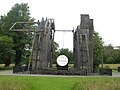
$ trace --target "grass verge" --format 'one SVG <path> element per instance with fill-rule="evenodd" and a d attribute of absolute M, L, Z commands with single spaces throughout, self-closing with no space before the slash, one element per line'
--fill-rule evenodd
<path fill-rule="evenodd" d="M 1 74 L 0 79 L 0 90 L 120 90 L 120 78 L 116 77 L 69 77 L 53 76 L 2 76 Z"/>

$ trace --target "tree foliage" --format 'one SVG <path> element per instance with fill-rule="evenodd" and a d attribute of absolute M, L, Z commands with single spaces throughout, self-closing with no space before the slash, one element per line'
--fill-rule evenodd
<path fill-rule="evenodd" d="M 0 60 L 1 58 L 0 63 L 5 63 L 5 66 L 9 66 L 9 65 L 11 62 L 11 57 L 13 53 L 12 49 L 13 45 L 13 39 L 7 36 L 0 36 Z"/>
<path fill-rule="evenodd" d="M 26 52 L 25 45 L 28 44 L 29 44 L 29 46 L 31 45 L 32 35 L 31 33 L 25 32 L 13 32 L 9 30 L 12 25 L 16 22 L 33 22 L 34 20 L 32 17 L 31 19 L 29 7 L 27 3 L 23 3 L 21 4 L 15 4 L 7 14 L 7 15 L 2 16 L 1 19 L 0 24 L 1 28 L 0 31 L 1 29 L 1 34 L 5 36 L 9 36 L 9 37 L 13 38 L 13 43 L 14 45 L 12 49 L 15 51 L 15 65 L 20 65 L 20 61 L 21 63 L 23 56 L 24 58 L 26 54 L 24 53 Z M 14 27 L 16 29 L 28 28 L 29 26 L 29 28 L 33 26 L 31 25 L 19 24 Z"/>
<path fill-rule="evenodd" d="M 25 45 L 28 44 L 30 45 L 32 38 L 31 40 L 31 36 L 30 33 L 24 32 L 12 32 L 11 36 L 13 37 L 13 41 L 15 46 L 13 48 L 15 51 L 16 52 L 15 57 L 15 63 L 16 61 L 15 65 L 20 65 L 20 63 L 22 60 L 22 59 L 25 55 Z M 23 4 L 23 3 L 21 4 L 15 4 L 9 12 L 8 11 L 7 17 L 8 18 L 6 18 L 8 22 L 7 21 L 8 25 L 12 24 L 13 26 L 13 23 L 18 22 L 29 22 L 27 21 L 32 22 L 34 21 L 34 19 L 30 17 L 30 13 L 28 4 Z M 18 29 L 24 28 L 28 27 L 23 24 L 19 24 L 21 25 L 16 25 L 15 28 Z"/>
<path fill-rule="evenodd" d="M 103 59 L 104 63 L 111 63 L 115 60 L 114 59 L 112 56 L 114 47 L 110 44 L 108 46 L 104 46 L 104 48 Z"/>
<path fill-rule="evenodd" d="M 112 44 L 106 45 L 102 45 L 104 44 L 101 37 L 100 37 L 98 33 L 94 32 L 93 43 L 93 54 L 94 64 L 94 68 L 96 68 L 100 65 L 98 64 L 102 64 L 102 60 L 104 64 L 116 64 L 120 63 L 120 46 L 116 46 L 118 47 L 116 49 Z"/>
<path fill-rule="evenodd" d="M 69 63 L 73 63 L 73 52 L 71 51 L 67 48 L 61 48 L 61 50 L 60 48 L 58 52 L 60 53 L 57 55 L 66 55 L 68 57 Z"/>
<path fill-rule="evenodd" d="M 117 49 L 113 48 L 115 47 L 110 44 L 106 46 L 104 46 L 104 54 L 103 59 L 104 63 L 109 64 L 116 64 L 120 63 L 120 48 L 118 46 Z"/>
<path fill-rule="evenodd" d="M 52 55 L 53 53 L 52 58 L 52 63 L 56 63 L 56 60 L 59 54 L 58 50 L 59 46 L 55 41 L 53 44 L 53 48 Z"/>
<path fill-rule="evenodd" d="M 58 50 L 58 48 L 54 51 L 53 52 L 53 63 L 56 63 L 57 57 L 60 55 L 66 55 L 68 57 L 69 63 L 73 63 L 73 52 L 71 51 L 67 48 L 62 48 Z M 57 46 L 59 45 L 56 43 L 54 43 L 58 45 Z"/>
<path fill-rule="evenodd" d="M 97 68 L 99 65 L 100 64 L 102 63 L 103 54 L 103 50 L 104 50 L 102 38 L 98 35 L 100 34 L 96 32 L 94 32 L 93 37 L 93 62 L 94 68 Z"/>

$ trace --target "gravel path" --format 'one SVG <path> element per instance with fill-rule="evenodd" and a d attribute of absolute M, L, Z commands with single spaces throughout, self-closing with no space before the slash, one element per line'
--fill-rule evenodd
<path fill-rule="evenodd" d="M 0 71 L 0 75 L 12 75 L 13 74 L 13 70 L 3 70 L 5 71 Z"/>
<path fill-rule="evenodd" d="M 67 76 L 65 75 L 47 75 L 35 74 L 15 74 L 14 75 L 13 70 L 7 70 L 3 71 L 0 71 L 0 75 L 12 75 L 25 76 Z M 113 74 L 112 72 L 112 77 L 120 77 L 120 72 L 118 73 L 119 72 L 114 72 Z M 71 76 L 70 75 L 70 77 L 71 77 Z"/>
<path fill-rule="evenodd" d="M 120 77 L 120 72 L 116 72 L 112 73 L 112 76 L 115 77 Z"/>

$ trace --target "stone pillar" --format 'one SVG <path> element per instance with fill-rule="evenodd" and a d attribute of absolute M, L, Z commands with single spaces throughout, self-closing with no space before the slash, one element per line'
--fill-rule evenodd
<path fill-rule="evenodd" d="M 85 14 L 82 14 L 81 17 L 81 21 L 80 26 L 78 26 L 74 34 L 74 69 L 77 70 L 84 70 L 88 72 L 86 73 L 92 73 L 93 71 L 93 44 L 92 46 L 93 40 L 93 20 L 91 19 L 89 19 L 89 15 Z"/>
<path fill-rule="evenodd" d="M 43 18 L 42 20 L 38 25 L 37 29 L 43 29 L 43 32 L 35 32 L 35 37 L 33 49 L 32 58 L 32 70 L 34 71 L 42 69 L 49 69 L 50 67 L 50 65 L 52 57 L 52 51 L 51 53 L 52 49 L 51 51 L 52 41 L 52 37 L 51 28 L 52 26 L 50 25 L 52 25 L 50 21 L 48 20 L 46 20 L 45 22 Z"/>

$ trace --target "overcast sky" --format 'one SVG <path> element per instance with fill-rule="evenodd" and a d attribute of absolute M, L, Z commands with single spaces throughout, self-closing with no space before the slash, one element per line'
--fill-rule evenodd
<path fill-rule="evenodd" d="M 65 29 L 72 30 L 74 26 L 75 29 L 80 23 L 80 14 L 89 14 L 91 19 L 94 19 L 94 27 L 95 31 L 99 32 L 100 35 L 103 39 L 106 45 L 107 44 L 111 43 L 115 46 L 120 46 L 120 9 L 120 5 L 119 0 L 1 0 L 0 3 L 0 15 L 3 15 L 7 13 L 15 3 L 28 3 L 28 4 L 30 7 L 31 16 L 35 18 L 37 19 L 35 20 L 41 20 L 42 17 L 54 18 L 55 20 L 56 31 L 58 29 Z M 73 46 L 72 39 L 72 33 L 68 33 L 60 32 L 55 34 L 55 41 L 60 44 L 60 47 L 63 48 L 68 48 L 72 50 L 72 44 Z M 63 38 L 64 36 L 64 40 Z"/>

